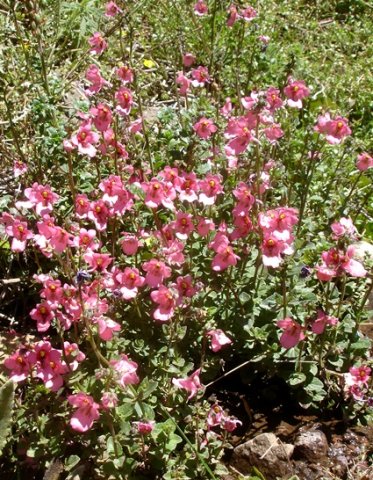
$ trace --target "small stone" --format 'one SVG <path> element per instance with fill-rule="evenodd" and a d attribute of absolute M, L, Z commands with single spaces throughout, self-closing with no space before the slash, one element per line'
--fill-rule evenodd
<path fill-rule="evenodd" d="M 250 474 L 252 471 L 252 467 L 255 467 L 265 476 L 266 480 L 275 480 L 278 478 L 285 478 L 293 473 L 293 469 L 289 460 L 293 452 L 294 446 L 289 444 L 284 444 L 272 433 L 263 433 L 251 440 L 237 446 L 234 450 L 231 461 L 231 465 L 236 469 L 243 474 Z"/>
<path fill-rule="evenodd" d="M 295 448 L 294 454 L 296 458 L 302 458 L 307 460 L 311 462 L 315 462 L 326 457 L 328 450 L 328 444 L 327 439 L 324 433 L 320 431 L 316 430 L 309 430 L 301 433 L 296 439 L 294 444 Z"/>

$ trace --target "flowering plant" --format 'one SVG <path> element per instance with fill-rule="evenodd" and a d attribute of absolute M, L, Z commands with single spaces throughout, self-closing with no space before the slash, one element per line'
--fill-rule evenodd
<path fill-rule="evenodd" d="M 233 5 L 221 12 L 217 2 L 198 1 L 191 9 L 192 20 L 210 33 L 210 58 L 190 48 L 180 50 L 173 74 L 166 79 L 169 107 L 157 107 L 157 118 L 149 118 L 150 93 L 144 92 L 148 77 L 155 86 L 163 76 L 162 65 L 146 59 L 136 50 L 134 27 L 140 18 L 135 2 L 109 2 L 101 12 L 102 31 L 93 30 L 86 40 L 86 55 L 79 60 L 78 99 L 70 106 L 68 119 L 63 107 L 49 117 L 59 142 L 50 152 L 57 156 L 38 162 L 10 127 L 14 148 L 14 175 L 19 189 L 1 210 L 2 242 L 12 263 L 9 275 L 23 271 L 23 285 L 29 289 L 24 318 L 19 314 L 6 333 L 2 373 L 16 384 L 18 430 L 7 447 L 36 469 L 51 465 L 54 458 L 61 458 L 71 478 L 79 469 L 92 478 L 190 478 L 197 471 L 202 479 L 225 471 L 221 460 L 228 435 L 244 423 L 208 397 L 207 392 L 232 370 L 247 369 L 248 377 L 269 375 L 284 377 L 302 405 L 324 408 L 344 402 L 345 410 L 369 406 L 368 386 L 371 370 L 366 363 L 369 341 L 360 331 L 371 286 L 372 253 L 362 254 L 364 223 L 360 211 L 366 200 L 363 191 L 373 165 L 372 156 L 353 143 L 354 128 L 343 111 L 330 112 L 318 105 L 314 81 L 295 71 L 276 81 L 245 85 L 237 68 L 235 86 L 219 72 L 217 25 L 252 44 L 253 58 L 271 39 L 257 35 L 251 25 L 261 14 L 250 6 Z M 349 155 L 353 180 L 344 197 L 324 172 L 338 171 L 345 155 Z M 51 96 L 52 74 L 43 73 L 43 89 Z"/>

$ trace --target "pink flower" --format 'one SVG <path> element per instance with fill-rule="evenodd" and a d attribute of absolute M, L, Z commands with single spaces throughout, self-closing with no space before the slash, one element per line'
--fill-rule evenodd
<path fill-rule="evenodd" d="M 90 210 L 90 203 L 86 195 L 84 194 L 79 194 L 76 196 L 75 203 L 75 211 L 78 218 L 87 218 L 89 210 Z"/>
<path fill-rule="evenodd" d="M 343 270 L 351 275 L 351 276 L 359 278 L 365 277 L 367 274 L 367 272 L 362 264 L 353 258 L 355 252 L 355 248 L 351 245 L 347 248 L 346 255 L 342 259 L 341 266 Z"/>
<path fill-rule="evenodd" d="M 85 77 L 91 84 L 88 89 L 84 90 L 87 96 L 91 96 L 97 93 L 101 90 L 103 86 L 108 84 L 108 82 L 101 76 L 99 68 L 96 65 L 92 64 L 88 67 Z"/>
<path fill-rule="evenodd" d="M 205 179 L 199 182 L 199 187 L 201 192 L 199 195 L 199 201 L 205 205 L 212 205 L 215 203 L 217 195 L 223 192 L 223 188 L 221 184 L 222 179 L 220 175 L 216 175 L 208 174 Z"/>
<path fill-rule="evenodd" d="M 91 53 L 99 55 L 106 49 L 107 49 L 108 45 L 104 38 L 102 37 L 101 33 L 97 32 L 88 40 L 89 45 L 91 46 L 90 51 Z"/>
<path fill-rule="evenodd" d="M 288 248 L 288 245 L 283 241 L 278 239 L 272 234 L 265 234 L 261 248 L 262 254 L 262 261 L 265 266 L 269 266 L 274 268 L 278 268 L 282 262 L 281 254 L 285 252 Z"/>
<path fill-rule="evenodd" d="M 371 368 L 367 366 L 362 365 L 358 367 L 352 367 L 349 369 L 349 373 L 350 373 L 354 382 L 359 383 L 367 384 L 370 378 L 371 370 Z"/>
<path fill-rule="evenodd" d="M 200 367 L 188 377 L 183 379 L 184 378 L 178 378 L 180 379 L 174 378 L 172 379 L 172 383 L 177 387 L 185 390 L 189 393 L 188 400 L 195 396 L 202 387 L 199 376 L 201 371 Z"/>
<path fill-rule="evenodd" d="M 219 329 L 214 329 L 216 330 L 209 330 L 206 334 L 206 335 L 211 337 L 211 348 L 213 352 L 216 352 L 220 350 L 223 346 L 228 345 L 232 343 L 232 340 L 225 334 L 223 330 Z"/>
<path fill-rule="evenodd" d="M 356 163 L 356 167 L 361 171 L 365 171 L 370 168 L 373 168 L 373 157 L 366 152 L 363 153 L 358 155 L 358 159 Z"/>
<path fill-rule="evenodd" d="M 314 126 L 314 130 L 321 134 L 326 134 L 326 140 L 331 144 L 340 144 L 345 137 L 351 135 L 351 130 L 348 125 L 348 120 L 345 118 L 339 116 L 334 119 L 331 119 L 330 114 L 326 113 L 324 116 L 320 116 L 315 127 Z"/>
<path fill-rule="evenodd" d="M 156 208 L 161 205 L 165 198 L 164 187 L 163 183 L 159 181 L 154 177 L 150 182 L 142 183 L 141 187 L 145 191 L 146 195 L 144 201 L 146 206 L 150 208 Z"/>
<path fill-rule="evenodd" d="M 349 218 L 342 217 L 338 222 L 334 222 L 331 226 L 331 230 L 333 231 L 333 239 L 337 240 L 339 238 L 345 236 L 352 238 L 352 239 L 356 237 L 357 231 L 357 230 L 353 223 L 351 219 Z"/>
<path fill-rule="evenodd" d="M 80 351 L 78 345 L 74 343 L 70 343 L 66 341 L 64 343 L 64 360 L 66 360 L 69 365 L 70 369 L 73 371 L 77 370 L 78 367 L 80 362 L 84 361 L 86 357 L 84 353 Z"/>
<path fill-rule="evenodd" d="M 218 426 L 220 426 L 225 416 L 224 410 L 217 404 L 214 404 L 210 409 L 207 418 L 207 424 L 209 429 Z"/>
<path fill-rule="evenodd" d="M 117 395 L 113 392 L 105 392 L 102 394 L 101 401 L 101 405 L 103 409 L 108 410 L 116 407 L 118 403 L 118 399 Z"/>
<path fill-rule="evenodd" d="M 271 126 L 267 127 L 264 131 L 264 133 L 268 140 L 272 143 L 276 143 L 278 139 L 282 137 L 284 134 L 283 130 L 281 129 L 279 124 L 272 124 Z"/>
<path fill-rule="evenodd" d="M 108 17 L 113 17 L 122 12 L 122 11 L 115 2 L 111 1 L 107 3 L 105 7 L 105 16 Z"/>
<path fill-rule="evenodd" d="M 99 200 L 94 202 L 90 205 L 90 210 L 88 213 L 88 218 L 94 221 L 97 230 L 102 231 L 107 228 L 107 221 L 109 217 L 110 213 L 108 208 L 103 200 Z"/>
<path fill-rule="evenodd" d="M 117 376 L 117 380 L 120 386 L 124 388 L 128 385 L 133 384 L 137 384 L 140 380 L 136 372 L 138 367 L 137 363 L 132 361 L 128 359 L 127 355 L 122 354 L 120 360 L 111 360 L 110 363 L 113 367 L 115 371 Z"/>
<path fill-rule="evenodd" d="M 197 194 L 198 189 L 198 185 L 196 175 L 194 172 L 187 173 L 183 173 L 180 177 L 180 184 L 175 188 L 179 193 L 179 197 L 180 201 L 192 202 L 198 199 Z"/>
<path fill-rule="evenodd" d="M 98 329 L 99 335 L 102 340 L 107 341 L 111 340 L 114 336 L 114 332 L 118 332 L 121 330 L 121 326 L 116 322 L 109 318 L 107 317 L 101 316 L 97 319 Z"/>
<path fill-rule="evenodd" d="M 180 87 L 178 91 L 179 94 L 183 96 L 186 96 L 188 91 L 190 88 L 191 81 L 182 73 L 184 72 L 178 72 L 176 80 L 176 83 L 181 86 Z"/>
<path fill-rule="evenodd" d="M 276 237 L 278 239 L 285 241 L 289 241 L 291 234 L 292 227 L 298 223 L 298 213 L 297 209 L 286 207 L 280 207 L 273 210 L 268 210 L 267 212 L 259 214 L 259 222 L 260 226 L 265 233 L 273 233 Z"/>
<path fill-rule="evenodd" d="M 336 270 L 329 268 L 326 265 L 316 266 L 316 272 L 317 278 L 321 281 L 331 281 L 336 274 L 337 274 Z"/>
<path fill-rule="evenodd" d="M 132 268 L 126 267 L 124 271 L 115 275 L 115 278 L 118 283 L 119 288 L 122 295 L 125 300 L 129 300 L 136 297 L 138 293 L 138 288 L 143 286 L 145 281 L 144 277 L 141 276 L 137 268 Z"/>
<path fill-rule="evenodd" d="M 196 57 L 191 53 L 185 53 L 183 56 L 183 64 L 185 67 L 189 67 L 193 65 L 195 63 Z"/>
<path fill-rule="evenodd" d="M 151 259 L 150 261 L 146 262 L 142 265 L 143 271 L 147 272 L 145 278 L 145 283 L 149 286 L 153 288 L 157 287 L 162 284 L 164 279 L 171 277 L 171 268 L 167 267 L 164 263 L 156 259 Z"/>
<path fill-rule="evenodd" d="M 264 45 L 268 45 L 269 41 L 270 41 L 270 37 L 265 35 L 260 35 L 258 36 L 258 40 L 260 40 L 263 44 Z"/>
<path fill-rule="evenodd" d="M 170 265 L 175 265 L 180 266 L 185 262 L 185 258 L 182 252 L 184 248 L 184 243 L 179 240 L 172 240 L 167 243 L 167 247 L 163 248 L 162 252 L 166 259 L 167 257 L 167 263 Z"/>
<path fill-rule="evenodd" d="M 125 87 L 121 87 L 115 94 L 115 98 L 118 104 L 117 108 L 116 109 L 120 115 L 125 116 L 129 115 L 130 112 L 132 107 L 133 101 L 132 93 L 129 89 Z"/>
<path fill-rule="evenodd" d="M 311 91 L 308 89 L 303 81 L 295 81 L 289 80 L 289 84 L 285 87 L 284 92 L 288 100 L 289 107 L 302 108 L 303 104 L 302 103 L 302 99 L 308 97 Z"/>
<path fill-rule="evenodd" d="M 110 265 L 113 260 L 113 258 L 109 255 L 111 254 L 103 254 L 97 253 L 90 251 L 86 252 L 83 257 L 86 263 L 90 266 L 91 270 L 92 271 L 96 271 L 101 272 L 106 271 L 107 267 Z"/>
<path fill-rule="evenodd" d="M 176 280 L 176 288 L 178 292 L 180 298 L 184 297 L 188 297 L 190 298 L 194 296 L 198 289 L 193 286 L 192 279 L 191 275 L 187 275 L 185 276 L 179 276 Z"/>
<path fill-rule="evenodd" d="M 283 106 L 283 102 L 279 95 L 280 95 L 280 90 L 277 89 L 273 87 L 269 87 L 266 93 L 266 99 L 270 110 L 275 110 L 280 108 Z"/>
<path fill-rule="evenodd" d="M 134 75 L 132 70 L 130 67 L 126 66 L 121 66 L 123 67 L 119 67 L 116 71 L 117 76 L 119 77 L 123 84 L 132 83 L 134 79 Z"/>
<path fill-rule="evenodd" d="M 193 218 L 191 214 L 184 213 L 180 211 L 176 213 L 176 220 L 172 224 L 173 228 L 176 233 L 176 237 L 182 240 L 186 240 L 189 236 L 194 230 L 194 226 L 192 220 Z"/>
<path fill-rule="evenodd" d="M 40 297 L 46 299 L 51 307 L 57 308 L 63 297 L 63 291 L 60 280 L 55 280 L 50 277 L 43 283 L 43 288 L 40 293 Z"/>
<path fill-rule="evenodd" d="M 228 27 L 232 27 L 235 23 L 237 20 L 238 15 L 236 6 L 235 5 L 231 5 L 228 10 L 229 16 L 227 20 L 226 24 Z"/>
<path fill-rule="evenodd" d="M 34 234 L 29 230 L 26 222 L 20 220 L 20 219 L 16 218 L 11 220 L 5 230 L 7 235 L 13 238 L 11 245 L 11 250 L 14 252 L 22 252 L 26 249 L 27 240 L 33 238 Z"/>
<path fill-rule="evenodd" d="M 140 421 L 138 422 L 134 422 L 134 425 L 136 425 L 138 433 L 141 435 L 147 435 L 151 433 L 154 428 L 155 422 L 156 421 Z"/>
<path fill-rule="evenodd" d="M 13 164 L 13 173 L 15 178 L 16 178 L 23 175 L 24 174 L 28 171 L 28 167 L 27 164 L 17 160 L 15 160 Z"/>
<path fill-rule="evenodd" d="M 30 201 L 22 202 L 17 202 L 16 205 L 19 208 L 27 208 L 34 207 L 37 214 L 43 216 L 44 216 L 52 212 L 53 208 L 53 204 L 59 199 L 58 195 L 54 193 L 48 185 L 40 185 L 35 182 L 31 188 L 26 188 L 24 192 L 26 198 Z"/>
<path fill-rule="evenodd" d="M 36 376 L 44 382 L 45 386 L 53 391 L 57 391 L 63 386 L 63 379 L 62 375 L 68 372 L 67 366 L 61 362 L 62 356 L 62 351 L 52 348 L 49 341 L 40 341 L 35 346 L 34 351 L 30 353 L 29 358 L 30 362 L 36 366 Z"/>
<path fill-rule="evenodd" d="M 257 15 L 257 13 L 255 9 L 252 7 L 250 6 L 240 11 L 240 17 L 244 19 L 245 21 L 249 22 L 253 20 Z"/>
<path fill-rule="evenodd" d="M 230 97 L 227 97 L 224 105 L 220 108 L 220 112 L 224 117 L 229 118 L 231 113 L 233 109 L 232 103 Z"/>
<path fill-rule="evenodd" d="M 152 300 L 159 305 L 153 314 L 153 318 L 162 322 L 168 321 L 172 318 L 176 304 L 176 296 L 173 291 L 162 285 L 160 285 L 158 290 L 152 291 L 150 295 Z"/>
<path fill-rule="evenodd" d="M 72 235 L 70 234 L 65 230 L 60 227 L 55 227 L 51 236 L 49 240 L 50 245 L 53 249 L 55 253 L 59 254 L 63 252 L 67 247 L 68 245 L 72 245 L 73 244 Z"/>
<path fill-rule="evenodd" d="M 277 322 L 277 326 L 283 329 L 284 331 L 280 338 L 280 342 L 282 346 L 287 349 L 291 348 L 297 345 L 300 341 L 304 340 L 305 336 L 303 332 L 303 329 L 301 325 L 288 317 L 284 319 Z"/>
<path fill-rule="evenodd" d="M 250 142 L 254 140 L 251 130 L 255 126 L 257 122 L 252 120 L 252 118 L 246 116 L 246 117 L 231 118 L 225 131 L 225 137 L 231 139 L 225 148 L 226 154 L 233 155 L 231 154 L 238 155 L 244 152 L 247 148 Z"/>
<path fill-rule="evenodd" d="M 97 151 L 95 145 L 99 140 L 99 135 L 95 132 L 92 131 L 90 125 L 86 125 L 80 127 L 77 133 L 72 136 L 71 142 L 74 146 L 78 148 L 78 152 L 83 155 L 85 154 L 92 158 L 96 156 Z"/>
<path fill-rule="evenodd" d="M 199 16 L 203 16 L 207 14 L 208 12 L 208 8 L 204 0 L 197 0 L 197 2 L 194 6 L 194 10 L 195 14 Z"/>
<path fill-rule="evenodd" d="M 202 87 L 206 84 L 204 83 L 209 83 L 211 79 L 210 78 L 207 67 L 200 66 L 197 68 L 192 70 L 191 74 L 193 79 L 191 84 L 195 87 Z"/>
<path fill-rule="evenodd" d="M 233 252 L 232 247 L 224 243 L 222 243 L 217 249 L 217 253 L 213 259 L 212 264 L 212 269 L 215 271 L 220 272 L 224 270 L 230 266 L 233 266 L 237 264 L 237 260 L 241 258 Z"/>
<path fill-rule="evenodd" d="M 228 432 L 233 432 L 238 426 L 242 426 L 242 422 L 236 418 L 232 417 L 225 417 L 223 420 L 222 428 Z"/>
<path fill-rule="evenodd" d="M 37 322 L 37 328 L 38 332 L 44 332 L 48 330 L 51 324 L 52 319 L 55 317 L 49 302 L 45 301 L 45 302 L 35 305 L 37 306 L 30 312 L 30 317 Z"/>
<path fill-rule="evenodd" d="M 94 107 L 90 108 L 90 112 L 93 117 L 93 122 L 97 130 L 102 132 L 107 131 L 112 121 L 112 113 L 110 109 L 107 105 L 101 103 Z"/>
<path fill-rule="evenodd" d="M 134 255 L 137 253 L 139 246 L 139 241 L 135 234 L 127 233 L 123 231 L 121 235 L 125 235 L 121 241 L 121 247 L 124 254 L 129 255 Z"/>
<path fill-rule="evenodd" d="M 70 424 L 73 429 L 77 431 L 82 433 L 87 431 L 92 428 L 94 421 L 99 418 L 99 410 L 100 406 L 94 401 L 92 397 L 84 393 L 80 392 L 79 394 L 69 395 L 67 399 L 70 404 L 78 409 L 76 411 L 70 420 Z"/>
<path fill-rule="evenodd" d="M 4 365 L 9 371 L 10 369 L 9 375 L 11 379 L 15 382 L 19 382 L 25 380 L 28 376 L 30 372 L 31 368 L 28 357 L 29 353 L 27 349 L 21 348 L 8 357 L 4 361 Z"/>
<path fill-rule="evenodd" d="M 92 229 L 86 230 L 88 229 L 82 228 L 81 228 L 79 232 L 79 236 L 74 238 L 74 244 L 79 247 L 83 250 L 88 250 L 86 249 L 95 250 L 99 247 L 99 244 L 95 242 L 96 235 L 96 231 Z"/>
<path fill-rule="evenodd" d="M 316 334 L 322 334 L 324 331 L 327 325 L 331 325 L 333 326 L 337 324 L 338 320 L 336 317 L 326 315 L 322 310 L 318 310 L 318 315 L 317 317 L 312 324 L 312 332 Z"/>
<path fill-rule="evenodd" d="M 197 227 L 197 231 L 200 236 L 204 237 L 208 236 L 210 232 L 215 230 L 215 225 L 213 221 L 213 220 L 208 219 L 201 217 L 200 216 L 199 221 Z"/>
<path fill-rule="evenodd" d="M 329 281 L 334 276 L 340 276 L 345 272 L 354 277 L 366 277 L 367 272 L 362 264 L 353 258 L 356 249 L 351 245 L 347 249 L 345 253 L 334 248 L 323 252 L 322 255 L 323 265 L 316 267 L 318 279 L 322 281 Z"/>
<path fill-rule="evenodd" d="M 211 119 L 208 119 L 204 117 L 194 124 L 193 128 L 196 133 L 200 138 L 205 139 L 210 138 L 212 134 L 216 132 L 217 131 L 217 127 L 216 126 Z"/>

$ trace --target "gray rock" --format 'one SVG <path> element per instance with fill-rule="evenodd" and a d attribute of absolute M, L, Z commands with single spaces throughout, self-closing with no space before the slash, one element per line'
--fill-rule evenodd
<path fill-rule="evenodd" d="M 309 430 L 301 433 L 296 439 L 294 445 L 295 449 L 294 454 L 295 457 L 305 459 L 311 462 L 316 462 L 326 457 L 328 450 L 328 444 L 327 439 L 324 433 L 320 431 L 316 430 Z"/>
<path fill-rule="evenodd" d="M 289 444 L 284 444 L 272 433 L 263 433 L 253 439 L 238 446 L 234 449 L 231 461 L 231 465 L 236 469 L 243 474 L 250 474 L 252 471 L 252 467 L 256 467 L 265 477 L 268 480 L 284 479 L 293 474 L 293 469 L 289 460 L 293 452 L 294 446 Z"/>

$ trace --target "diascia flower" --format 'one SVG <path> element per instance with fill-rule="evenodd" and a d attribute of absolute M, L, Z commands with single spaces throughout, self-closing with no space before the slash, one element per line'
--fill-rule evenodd
<path fill-rule="evenodd" d="M 25 380 L 28 376 L 31 370 L 31 365 L 28 358 L 30 352 L 26 349 L 20 348 L 15 352 L 4 360 L 4 366 L 10 371 L 9 375 L 11 379 L 15 382 L 19 382 Z"/>
<path fill-rule="evenodd" d="M 158 307 L 156 309 L 153 314 L 153 318 L 162 322 L 168 321 L 172 318 L 176 304 L 176 296 L 174 292 L 170 289 L 162 285 L 160 285 L 158 290 L 152 291 L 150 295 L 152 300 L 156 303 L 158 303 Z"/>
<path fill-rule="evenodd" d="M 73 429 L 81 433 L 85 432 L 92 428 L 94 421 L 98 419 L 100 415 L 99 412 L 100 405 L 93 401 L 93 397 L 81 392 L 73 395 L 69 395 L 67 399 L 70 404 L 77 409 L 70 420 L 70 424 Z"/>
<path fill-rule="evenodd" d="M 221 348 L 232 343 L 232 340 L 225 334 L 223 330 L 219 329 L 213 329 L 215 330 L 210 330 L 205 334 L 211 338 L 211 348 L 213 352 L 217 352 L 217 351 L 221 350 Z"/>
<path fill-rule="evenodd" d="M 200 66 L 197 68 L 192 70 L 191 74 L 193 79 L 191 84 L 195 87 L 202 87 L 206 84 L 204 83 L 209 83 L 211 80 L 207 68 L 202 66 Z"/>
<path fill-rule="evenodd" d="M 202 387 L 202 385 L 199 377 L 201 370 L 200 367 L 187 378 L 173 378 L 172 381 L 173 385 L 177 387 L 185 390 L 189 393 L 188 400 L 194 397 Z"/>
<path fill-rule="evenodd" d="M 207 14 L 208 12 L 208 8 L 206 3 L 202 0 L 198 0 L 196 4 L 194 6 L 194 10 L 195 14 L 199 16 L 203 16 Z"/>
<path fill-rule="evenodd" d="M 357 168 L 361 171 L 365 171 L 370 168 L 373 168 L 373 157 L 366 152 L 361 153 L 363 154 L 358 155 L 358 159 L 356 163 Z"/>
<path fill-rule="evenodd" d="M 284 319 L 277 322 L 277 326 L 284 330 L 280 338 L 280 342 L 281 346 L 287 349 L 291 348 L 297 345 L 300 341 L 304 340 L 305 337 L 302 326 L 289 317 L 288 317 Z"/>
<path fill-rule="evenodd" d="M 185 53 L 183 56 L 183 64 L 185 67 L 189 67 L 193 65 L 196 60 L 196 57 L 191 53 Z"/>
<path fill-rule="evenodd" d="M 188 91 L 190 88 L 191 81 L 185 76 L 183 72 L 179 72 L 177 73 L 176 82 L 179 86 L 180 84 L 180 87 L 178 91 L 179 94 L 183 96 L 186 96 Z"/>
<path fill-rule="evenodd" d="M 110 363 L 114 369 L 116 373 L 118 383 L 124 388 L 128 385 L 133 384 L 137 384 L 140 380 L 137 374 L 137 370 L 138 366 L 136 362 L 130 361 L 126 354 L 122 354 L 119 360 L 114 360 L 110 361 Z"/>
<path fill-rule="evenodd" d="M 96 32 L 88 41 L 89 45 L 91 46 L 90 51 L 91 53 L 99 55 L 105 50 L 107 49 L 108 45 L 106 41 L 99 32 Z"/>
<path fill-rule="evenodd" d="M 92 158 L 96 155 L 97 151 L 95 146 L 99 140 L 99 135 L 91 130 L 91 126 L 87 124 L 88 125 L 81 126 L 76 134 L 72 136 L 71 141 L 72 145 L 78 148 L 78 152 L 83 155 L 85 154 Z"/>
<path fill-rule="evenodd" d="M 199 188 L 201 193 L 199 195 L 199 201 L 205 205 L 212 205 L 215 203 L 217 195 L 223 192 L 223 188 L 221 184 L 222 179 L 221 179 L 220 175 L 216 175 L 208 174 L 205 179 L 199 181 Z"/>
<path fill-rule="evenodd" d="M 335 326 L 338 322 L 338 319 L 335 317 L 327 315 L 322 310 L 318 310 L 318 314 L 316 319 L 313 321 L 312 326 L 312 332 L 316 334 L 322 334 L 324 331 L 327 325 Z"/>
<path fill-rule="evenodd" d="M 111 1 L 107 3 L 105 7 L 105 16 L 108 17 L 113 17 L 122 12 L 122 11 L 114 1 Z"/>
<path fill-rule="evenodd" d="M 51 322 L 55 316 L 53 311 L 49 302 L 45 301 L 45 302 L 38 304 L 30 313 L 30 317 L 37 322 L 37 328 L 38 332 L 44 332 L 48 330 L 51 324 Z"/>
<path fill-rule="evenodd" d="M 314 128 L 315 131 L 326 136 L 326 140 L 331 144 L 340 144 L 345 137 L 351 135 L 351 130 L 348 125 L 348 120 L 345 118 L 339 116 L 334 119 L 331 118 L 329 113 L 324 114 L 326 115 L 319 116 L 316 126 Z"/>
<path fill-rule="evenodd" d="M 207 139 L 211 137 L 211 135 L 217 131 L 217 127 L 216 126 L 211 119 L 206 119 L 208 118 L 203 117 L 195 124 L 194 124 L 193 128 L 196 133 L 199 137 L 203 139 Z"/>
<path fill-rule="evenodd" d="M 87 81 L 91 84 L 85 91 L 86 96 L 92 96 L 100 92 L 104 85 L 106 85 L 109 83 L 101 76 L 100 69 L 96 65 L 92 64 L 88 67 L 85 77 Z"/>
<path fill-rule="evenodd" d="M 156 259 L 152 259 L 149 261 L 144 263 L 142 267 L 146 273 L 145 280 L 146 284 L 152 287 L 158 287 L 162 283 L 164 279 L 171 277 L 171 268 L 166 266 L 164 263 Z"/>
<path fill-rule="evenodd" d="M 303 81 L 294 81 L 290 80 L 287 86 L 285 87 L 284 92 L 288 100 L 287 104 L 291 107 L 299 108 L 299 109 L 303 107 L 302 99 L 308 97 L 310 93 L 310 91 Z"/>
<path fill-rule="evenodd" d="M 31 239 L 34 235 L 28 228 L 27 223 L 18 219 L 13 219 L 13 217 L 9 216 L 8 224 L 6 227 L 6 233 L 9 237 L 13 237 L 11 245 L 11 250 L 14 252 L 22 252 L 26 249 L 27 240 Z"/>

